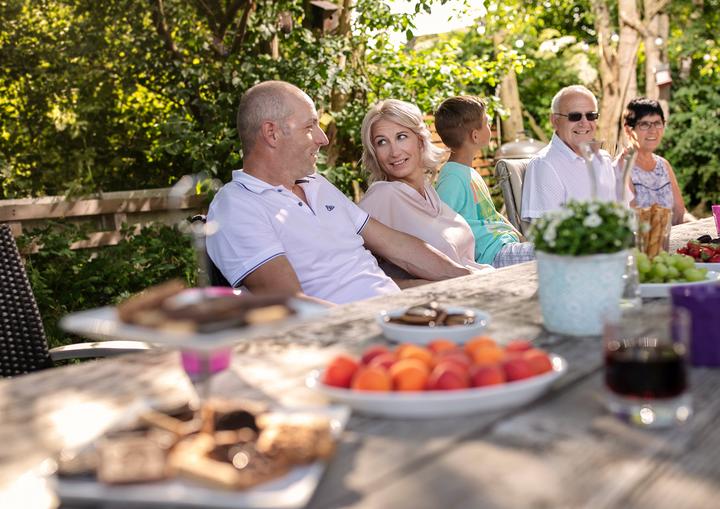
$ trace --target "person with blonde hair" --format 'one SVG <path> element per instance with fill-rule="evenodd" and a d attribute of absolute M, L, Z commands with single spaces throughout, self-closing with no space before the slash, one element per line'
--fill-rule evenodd
<path fill-rule="evenodd" d="M 319 124 L 318 114 L 311 98 L 294 85 L 280 81 L 266 81 L 251 87 L 241 98 L 237 116 L 238 131 L 243 145 L 243 169 L 233 171 L 232 179 L 215 196 L 209 208 L 208 221 L 217 224 L 219 230 L 207 238 L 207 253 L 225 278 L 235 287 L 244 286 L 254 294 L 285 294 L 339 304 L 396 292 L 400 289 L 379 267 L 371 252 L 391 260 L 422 279 L 438 280 L 470 274 L 470 270 L 458 264 L 419 239 L 391 229 L 372 219 L 315 170 L 318 152 L 329 141 Z"/>
<path fill-rule="evenodd" d="M 429 131 L 417 106 L 400 100 L 390 99 L 376 103 L 365 115 L 361 130 L 363 148 L 362 163 L 369 175 L 370 187 L 358 205 L 378 221 L 392 228 L 420 238 L 459 264 L 477 270 L 492 270 L 491 266 L 477 264 L 474 257 L 475 239 L 467 222 L 441 200 L 430 181 L 444 158 L 444 151 L 432 144 Z M 385 260 L 380 260 L 381 268 L 402 285 L 410 278 L 409 274 Z"/>

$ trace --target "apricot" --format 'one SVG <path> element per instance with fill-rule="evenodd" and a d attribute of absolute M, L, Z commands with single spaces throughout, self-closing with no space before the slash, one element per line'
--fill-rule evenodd
<path fill-rule="evenodd" d="M 432 341 L 428 345 L 428 349 L 435 354 L 446 351 L 450 350 L 454 350 L 457 348 L 457 344 L 452 341 L 445 339 L 440 338 Z"/>
<path fill-rule="evenodd" d="M 484 347 L 479 347 L 474 349 L 471 354 L 475 364 L 493 364 L 502 361 L 505 356 L 503 349 L 497 346 L 492 347 L 488 346 Z"/>
<path fill-rule="evenodd" d="M 452 390 L 465 389 L 470 387 L 470 379 L 468 371 L 461 368 L 457 365 L 450 362 L 441 362 L 434 367 L 428 379 L 427 386 L 427 390 Z"/>
<path fill-rule="evenodd" d="M 392 390 L 392 381 L 389 372 L 385 369 L 379 366 L 361 366 L 357 371 L 351 382 L 351 388 L 355 390 L 370 391 L 388 391 Z"/>
<path fill-rule="evenodd" d="M 425 389 L 429 376 L 429 369 L 422 361 L 412 358 L 406 358 L 398 361 L 390 368 L 390 375 L 392 380 L 393 386 L 396 391 L 420 391 Z"/>
<path fill-rule="evenodd" d="M 402 359 L 411 358 L 417 359 L 425 363 L 428 367 L 432 367 L 433 355 L 429 349 L 413 344 L 404 344 L 399 346 L 396 352 L 398 360 Z"/>
<path fill-rule="evenodd" d="M 507 352 L 523 352 L 529 350 L 533 348 L 532 344 L 529 340 L 516 339 L 508 342 L 505 348 Z"/>
<path fill-rule="evenodd" d="M 444 361 L 453 362 L 466 369 L 467 369 L 471 366 L 473 361 L 470 356 L 460 349 L 455 349 L 451 350 L 446 350 L 436 354 L 433 360 L 433 365 L 436 365 Z"/>
<path fill-rule="evenodd" d="M 514 381 L 532 377 L 535 374 L 529 362 L 525 359 L 521 357 L 513 357 L 504 361 L 502 365 L 507 381 Z"/>
<path fill-rule="evenodd" d="M 353 378 L 359 366 L 357 361 L 348 355 L 340 354 L 331 361 L 326 368 L 322 378 L 323 383 L 327 385 L 346 388 L 350 387 Z"/>
<path fill-rule="evenodd" d="M 470 371 L 471 382 L 474 387 L 480 387 L 484 386 L 502 384 L 506 382 L 506 377 L 502 366 L 498 363 L 494 364 L 477 365 L 472 367 Z"/>
<path fill-rule="evenodd" d="M 361 360 L 361 364 L 369 365 L 373 358 L 385 353 L 388 353 L 389 351 L 387 347 L 383 345 L 372 345 L 365 350 L 362 355 Z"/>
<path fill-rule="evenodd" d="M 493 339 L 488 336 L 476 336 L 465 343 L 464 348 L 467 353 L 471 355 L 474 350 L 480 348 L 485 348 L 490 347 L 494 348 L 498 347 L 497 343 Z"/>
<path fill-rule="evenodd" d="M 547 353 L 539 349 L 531 349 L 523 353 L 523 359 L 528 362 L 534 374 L 537 375 L 550 371 L 553 369 L 552 363 Z"/>
<path fill-rule="evenodd" d="M 376 356 L 372 358 L 368 365 L 371 366 L 378 366 L 383 368 L 389 370 L 392 365 L 397 361 L 397 357 L 395 353 L 391 352 L 387 352 Z"/>

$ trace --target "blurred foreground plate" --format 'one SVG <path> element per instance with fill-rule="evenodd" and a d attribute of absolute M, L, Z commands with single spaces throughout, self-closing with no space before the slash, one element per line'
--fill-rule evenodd
<path fill-rule="evenodd" d="M 66 331 L 100 341 L 111 340 L 122 340 L 141 341 L 156 344 L 163 344 L 178 348 L 187 348 L 199 350 L 211 350 L 221 346 L 230 345 L 259 335 L 266 334 L 276 328 L 298 324 L 326 313 L 328 308 L 316 303 L 298 299 L 289 299 L 287 305 L 297 313 L 285 319 L 260 324 L 229 328 L 210 333 L 173 331 L 130 324 L 120 321 L 115 307 L 107 306 L 69 314 L 61 319 L 60 327 Z"/>
<path fill-rule="evenodd" d="M 114 503 L 116 507 L 130 507 L 141 508 L 164 507 L 222 509 L 293 509 L 305 507 L 310 500 L 326 467 L 325 461 L 317 461 L 312 464 L 294 467 L 289 473 L 282 477 L 247 490 L 214 489 L 201 484 L 180 478 L 161 482 L 144 483 L 123 485 L 107 485 L 99 483 L 93 478 L 80 478 L 60 477 L 57 481 L 57 493 L 64 503 Z M 333 431 L 338 439 L 348 420 L 350 413 L 349 408 L 341 406 L 302 408 L 296 410 L 303 412 L 310 412 L 328 416 L 331 420 Z"/>

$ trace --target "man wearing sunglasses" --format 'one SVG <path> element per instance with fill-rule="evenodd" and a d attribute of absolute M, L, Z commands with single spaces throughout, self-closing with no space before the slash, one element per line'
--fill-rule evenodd
<path fill-rule="evenodd" d="M 551 122 L 555 131 L 551 143 L 540 151 L 529 163 L 526 171 L 523 188 L 521 215 L 525 221 L 540 217 L 546 212 L 561 208 L 570 200 L 586 200 L 592 197 L 592 179 L 582 155 L 580 147 L 582 143 L 594 140 L 597 126 L 598 112 L 597 98 L 585 87 L 578 84 L 561 89 L 552 100 Z M 603 200 L 616 201 L 615 176 L 611 159 L 607 152 L 600 150 L 601 160 L 596 167 L 596 198 Z"/>

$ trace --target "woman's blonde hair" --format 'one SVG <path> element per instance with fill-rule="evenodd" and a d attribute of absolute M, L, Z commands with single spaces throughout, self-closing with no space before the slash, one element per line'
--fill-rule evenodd
<path fill-rule="evenodd" d="M 370 183 L 388 180 L 388 176 L 379 163 L 372 140 L 372 127 L 379 119 L 387 119 L 409 129 L 421 139 L 422 149 L 421 160 L 426 173 L 432 177 L 440 164 L 446 151 L 434 145 L 431 140 L 431 135 L 420 110 L 416 105 L 404 101 L 393 99 L 388 99 L 377 103 L 369 109 L 363 120 L 361 131 L 361 138 L 363 146 L 362 165 L 368 173 L 368 179 Z"/>

